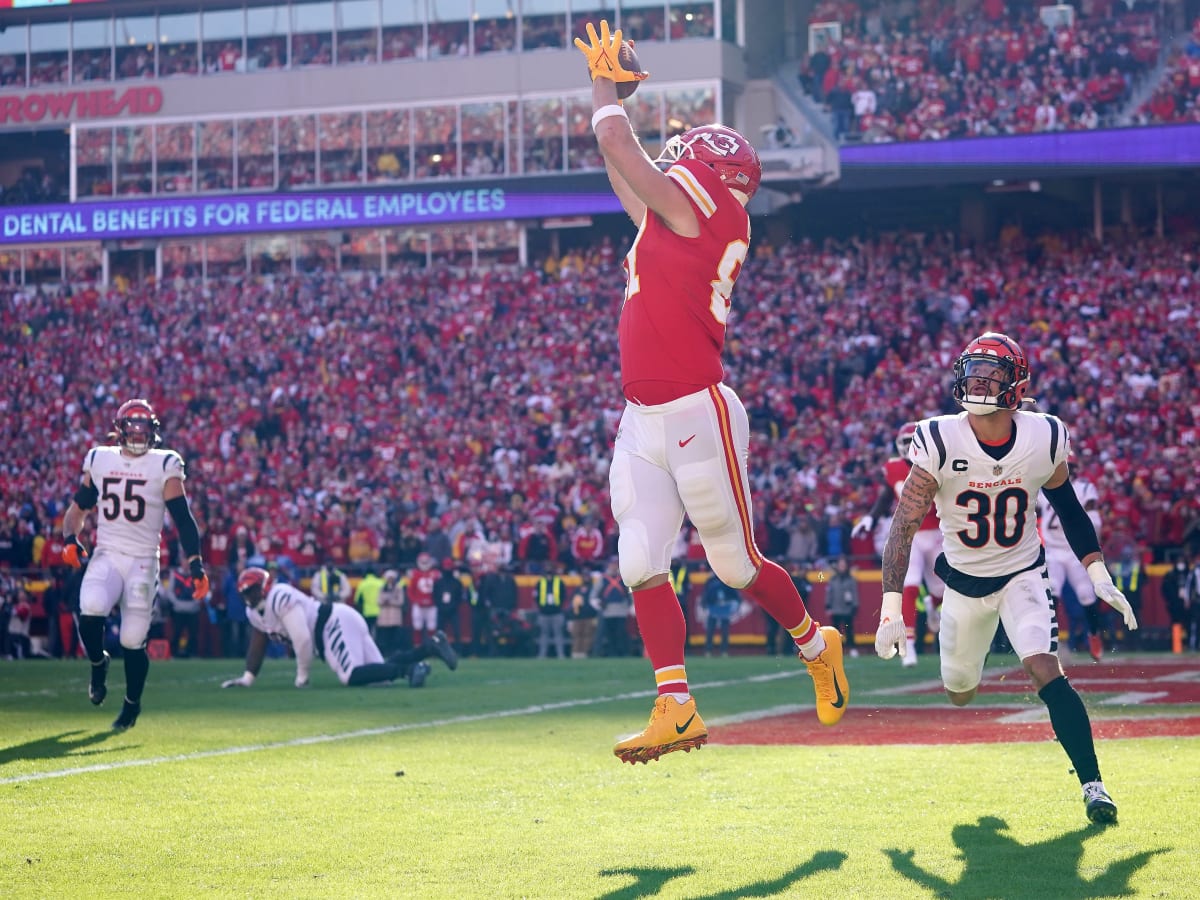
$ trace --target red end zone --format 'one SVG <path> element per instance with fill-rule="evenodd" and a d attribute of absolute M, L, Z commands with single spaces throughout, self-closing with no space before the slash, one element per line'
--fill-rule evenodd
<path fill-rule="evenodd" d="M 890 694 L 883 700 L 877 695 L 852 703 L 841 723 L 831 728 L 820 727 L 811 710 L 709 728 L 713 744 L 770 745 L 774 744 L 837 745 L 1009 743 L 1053 740 L 1053 732 L 1023 671 L 989 673 L 976 702 L 1006 695 L 1005 700 L 1024 700 L 1020 703 L 1007 702 L 1001 707 L 989 706 L 907 705 L 907 698 L 941 693 L 940 688 L 915 686 L 910 693 Z M 1200 669 L 1180 662 L 1138 659 L 1106 664 L 1068 667 L 1067 674 L 1086 698 L 1097 739 L 1156 737 L 1192 737 L 1200 734 Z"/>

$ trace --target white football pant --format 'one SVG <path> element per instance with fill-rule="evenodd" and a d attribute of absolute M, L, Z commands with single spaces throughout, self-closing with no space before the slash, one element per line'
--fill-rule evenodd
<path fill-rule="evenodd" d="M 120 631 L 120 643 L 123 648 L 135 650 L 145 646 L 151 621 L 151 614 L 159 582 L 159 556 L 131 556 L 110 550 L 97 550 L 90 559 L 80 587 L 80 615 L 107 617 L 119 603 L 121 612 Z"/>

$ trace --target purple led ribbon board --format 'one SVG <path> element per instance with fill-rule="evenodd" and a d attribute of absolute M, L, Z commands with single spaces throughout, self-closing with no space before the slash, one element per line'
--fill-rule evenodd
<path fill-rule="evenodd" d="M 398 192 L 339 192 L 171 197 L 18 207 L 0 207 L 0 244 L 19 244 L 323 230 L 338 230 L 621 212 L 620 203 L 612 193 L 554 193 L 473 187 Z"/>

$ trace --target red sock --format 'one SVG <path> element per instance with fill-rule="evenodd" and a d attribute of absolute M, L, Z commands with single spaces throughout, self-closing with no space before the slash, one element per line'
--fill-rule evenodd
<path fill-rule="evenodd" d="M 916 630 L 916 605 L 920 592 L 919 586 L 904 586 L 902 596 L 902 616 L 906 629 L 906 638 L 915 640 Z"/>
<path fill-rule="evenodd" d="M 686 637 L 686 622 L 676 594 L 670 582 L 633 592 L 634 609 L 646 653 L 656 674 L 665 670 L 679 669 L 667 680 L 659 680 L 658 691 L 659 695 L 668 693 L 687 694 L 688 688 L 684 671 L 684 660 Z"/>
<path fill-rule="evenodd" d="M 790 576 L 781 566 L 769 560 L 765 560 L 752 586 L 741 589 L 792 634 L 798 646 L 802 646 L 814 638 L 818 630 L 818 624 L 810 618 L 803 600 Z M 806 622 L 807 626 L 797 635 L 796 628 Z"/>

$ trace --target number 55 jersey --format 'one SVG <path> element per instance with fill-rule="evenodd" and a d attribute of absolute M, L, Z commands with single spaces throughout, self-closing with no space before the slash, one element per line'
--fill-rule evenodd
<path fill-rule="evenodd" d="M 991 446 L 981 443 L 970 426 L 967 412 L 920 421 L 910 449 L 910 460 L 937 480 L 936 504 L 944 540 L 944 559 L 950 578 L 944 577 L 952 588 L 970 596 L 983 596 L 997 589 L 1013 575 L 1039 567 L 1045 562 L 1036 516 L 1038 493 L 1070 453 L 1068 431 L 1054 416 L 1020 411 L 1013 414 L 1013 433 L 1004 445 Z"/>
<path fill-rule="evenodd" d="M 164 487 L 169 479 L 186 479 L 182 457 L 173 450 L 151 449 L 138 456 L 124 454 L 118 446 L 95 447 L 85 456 L 83 470 L 99 493 L 97 501 L 97 548 L 134 556 L 158 556 L 160 540 L 165 514 Z"/>

